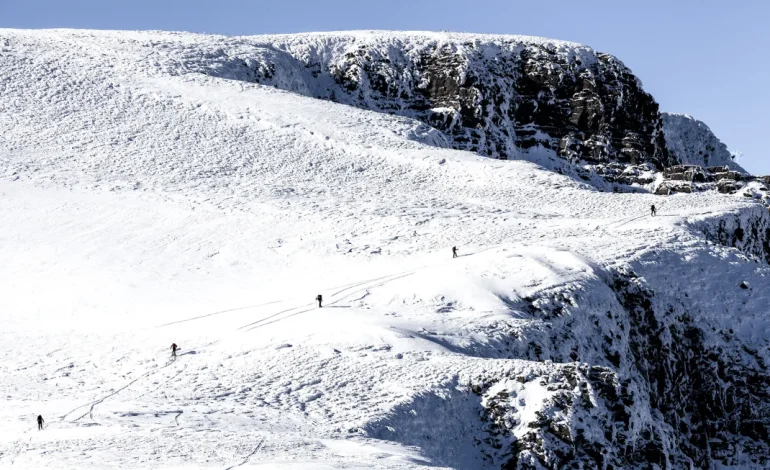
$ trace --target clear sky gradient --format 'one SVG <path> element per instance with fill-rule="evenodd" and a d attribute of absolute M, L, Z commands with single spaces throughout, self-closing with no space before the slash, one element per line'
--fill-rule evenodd
<path fill-rule="evenodd" d="M 0 0 L 0 27 L 23 28 L 157 29 L 241 35 L 360 29 L 427 30 L 535 35 L 580 42 L 617 56 L 638 75 L 665 111 L 687 113 L 705 122 L 732 151 L 743 153 L 739 163 L 755 174 L 770 174 L 770 156 L 764 140 L 770 136 L 770 0 L 527 0 L 380 0 Z"/>

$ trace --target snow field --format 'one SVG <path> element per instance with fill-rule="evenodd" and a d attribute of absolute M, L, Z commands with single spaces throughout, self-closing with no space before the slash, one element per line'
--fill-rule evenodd
<path fill-rule="evenodd" d="M 590 345 L 594 322 L 618 301 L 606 285 L 610 269 L 630 265 L 660 292 L 688 290 L 702 321 L 733 328 L 748 344 L 764 345 L 768 326 L 756 318 L 767 309 L 767 294 L 759 287 L 748 297 L 734 279 L 763 287 L 767 269 L 733 250 L 705 242 L 698 224 L 713 224 L 725 214 L 753 212 L 755 204 L 742 198 L 707 193 L 668 197 L 603 193 L 527 162 L 490 160 L 441 147 L 441 135 L 417 122 L 192 72 L 184 57 L 199 59 L 219 47 L 222 38 L 181 34 L 0 30 L 0 241 L 0 358 L 3 430 L 0 434 L 0 467 L 51 468 L 496 468 L 479 457 L 487 424 L 480 415 L 487 398 L 473 393 L 471 386 L 498 377 L 497 389 L 509 393 L 513 435 L 522 437 L 551 393 L 545 379 L 567 368 L 526 356 L 527 342 L 543 338 L 550 327 L 567 326 L 586 339 L 581 357 L 607 363 Z M 588 305 L 556 320 L 526 310 L 527 303 L 547 303 L 556 295 L 583 295 Z M 37 413 L 47 420 L 46 432 L 33 429 Z M 182 346 L 177 361 L 168 357 L 171 341 Z M 316 294 L 324 294 L 324 309 L 315 308 Z M 651 203 L 659 207 L 659 217 L 648 217 Z M 461 257 L 451 260 L 451 246 L 459 246 Z"/>

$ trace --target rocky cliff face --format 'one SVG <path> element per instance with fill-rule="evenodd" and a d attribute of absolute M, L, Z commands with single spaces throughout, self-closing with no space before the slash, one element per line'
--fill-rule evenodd
<path fill-rule="evenodd" d="M 735 283 L 728 298 L 710 300 L 702 298 L 713 280 L 705 269 L 713 255 L 701 250 L 692 252 L 692 267 L 681 273 L 666 273 L 667 259 L 680 254 L 660 252 L 610 272 L 593 284 L 558 289 L 533 299 L 524 299 L 520 313 L 541 320 L 540 326 L 513 333 L 508 347 L 512 355 L 563 364 L 560 368 L 543 375 L 491 378 L 475 390 L 481 397 L 489 427 L 488 445 L 500 450 L 501 468 L 524 469 L 565 468 L 646 468 L 651 465 L 664 469 L 696 468 L 706 469 L 721 465 L 766 469 L 770 462 L 770 420 L 767 340 L 741 328 L 756 320 L 751 299 L 751 282 Z M 529 381 L 537 382 L 547 390 L 544 410 L 522 425 L 519 397 Z M 685 274 L 693 286 L 677 292 L 666 289 L 666 283 Z M 582 336 L 587 330 L 603 342 L 584 342 Z M 601 297 L 604 290 L 612 296 Z"/>
<path fill-rule="evenodd" d="M 529 360 L 529 366 L 460 378 L 436 397 L 423 397 L 407 404 L 395 416 L 367 427 L 368 436 L 395 440 L 424 448 L 436 445 L 430 437 L 403 441 L 393 429 L 404 429 L 415 424 L 411 414 L 433 417 L 447 427 L 465 423 L 455 434 L 479 436 L 472 446 L 492 468 L 537 470 L 571 468 L 598 469 L 643 468 L 677 469 L 766 468 L 770 465 L 770 347 L 764 326 L 767 307 L 760 293 L 768 272 L 762 261 L 769 259 L 770 215 L 759 205 L 732 213 L 690 221 L 686 248 L 657 248 L 629 262 L 602 269 L 590 278 L 549 288 L 510 302 L 512 317 L 473 324 L 472 332 L 492 339 L 487 350 L 477 350 L 475 354 Z M 466 469 L 481 467 L 449 460 L 441 463 Z M 753 274 L 742 268 L 757 264 Z M 704 244 L 700 237 L 705 236 L 715 244 Z M 719 276 L 714 275 L 715 266 L 723 266 Z"/>
<path fill-rule="evenodd" d="M 756 260 L 763 260 L 770 265 L 770 218 L 766 207 L 758 204 L 753 210 L 745 210 L 738 213 L 726 215 L 717 219 L 708 219 L 693 224 L 694 228 L 702 232 L 708 240 L 723 246 L 735 248 Z"/>
<path fill-rule="evenodd" d="M 434 33 L 390 33 L 370 32 L 267 37 L 247 48 L 242 47 L 210 56 L 204 69 L 192 62 L 190 67 L 216 76 L 265 84 L 294 92 L 364 108 L 416 118 L 442 131 L 452 147 L 500 159 L 517 158 L 538 159 L 538 150 L 547 149 L 570 161 L 646 163 L 660 169 L 674 162 L 668 152 L 658 105 L 628 68 L 616 58 L 581 45 L 537 38 Z"/>

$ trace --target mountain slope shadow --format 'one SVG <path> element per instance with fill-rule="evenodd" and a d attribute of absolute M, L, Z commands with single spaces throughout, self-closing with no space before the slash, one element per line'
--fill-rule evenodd
<path fill-rule="evenodd" d="M 484 434 L 483 411 L 481 397 L 463 390 L 455 381 L 441 388 L 423 392 L 414 397 L 410 401 L 397 406 L 387 415 L 365 425 L 362 429 L 368 437 L 390 441 L 404 445 L 418 448 L 423 456 L 430 460 L 432 465 L 459 468 L 470 468 L 481 469 L 494 467 L 485 457 L 491 449 L 480 442 Z"/>

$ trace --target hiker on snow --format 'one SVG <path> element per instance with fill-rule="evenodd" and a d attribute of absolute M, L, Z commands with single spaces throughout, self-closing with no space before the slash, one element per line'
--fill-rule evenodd
<path fill-rule="evenodd" d="M 458 250 L 456 246 L 455 245 L 452 249 L 453 258 L 457 258 L 458 256 L 457 252 Z"/>
<path fill-rule="evenodd" d="M 316 299 L 318 303 L 318 307 L 321 308 L 322 308 L 322 295 L 320 294 L 318 295 L 317 295 Z"/>
<path fill-rule="evenodd" d="M 656 214 L 656 209 L 655 205 L 651 205 L 651 216 L 655 216 Z"/>
<path fill-rule="evenodd" d="M 176 358 L 177 356 L 176 352 L 179 349 L 176 343 L 172 343 L 171 348 L 172 354 L 172 358 Z"/>
<path fill-rule="evenodd" d="M 43 425 L 44 421 L 42 415 L 37 416 L 38 430 L 43 430 Z"/>

